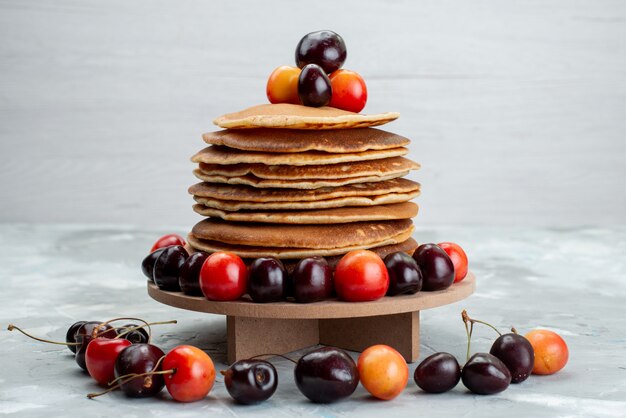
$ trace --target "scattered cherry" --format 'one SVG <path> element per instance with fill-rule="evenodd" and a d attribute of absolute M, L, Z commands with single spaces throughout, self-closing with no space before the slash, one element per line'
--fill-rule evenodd
<path fill-rule="evenodd" d="M 544 329 L 535 329 L 526 334 L 526 337 L 533 348 L 535 356 L 534 361 L 533 374 L 544 375 L 554 374 L 564 368 L 568 361 L 569 355 L 569 351 L 567 345 L 561 336 L 552 331 Z"/>
<path fill-rule="evenodd" d="M 78 346 L 73 343 L 76 343 L 75 339 L 75 335 L 77 331 L 81 326 L 87 322 L 88 321 L 78 321 L 71 325 L 68 329 L 66 333 L 66 343 L 68 343 L 67 347 L 71 352 L 75 354 L 77 350 Z"/>
<path fill-rule="evenodd" d="M 75 357 L 76 362 L 82 369 L 87 371 L 87 369 L 85 357 L 88 345 L 93 339 L 98 337 L 112 339 L 118 335 L 111 325 L 104 323 L 95 321 L 91 321 L 85 323 L 78 328 L 74 336 L 74 340 L 79 344 Z"/>
<path fill-rule="evenodd" d="M 263 303 L 280 301 L 285 299 L 287 287 L 287 274 L 281 261 L 275 258 L 269 257 L 262 257 L 254 260 L 248 268 L 248 293 L 254 302 Z"/>
<path fill-rule="evenodd" d="M 327 30 L 322 30 L 309 33 L 300 40 L 296 48 L 295 56 L 296 64 L 300 69 L 311 63 L 319 65 L 328 75 L 337 70 L 343 66 L 347 56 L 347 52 L 345 43 L 342 37 L 333 31 Z"/>
<path fill-rule="evenodd" d="M 153 245 L 150 252 L 154 252 L 156 250 L 161 248 L 165 248 L 171 246 L 185 246 L 186 244 L 184 238 L 177 234 L 168 234 L 159 238 Z"/>
<path fill-rule="evenodd" d="M 200 287 L 199 278 L 201 269 L 204 262 L 209 256 L 209 254 L 204 252 L 197 252 L 190 255 L 185 261 L 181 267 L 179 273 L 179 285 L 183 293 L 194 296 L 201 296 L 202 292 Z"/>
<path fill-rule="evenodd" d="M 191 402 L 203 399 L 210 391 L 213 386 L 215 379 L 215 370 L 214 365 L 210 357 L 203 351 L 198 348 L 187 345 L 181 345 L 171 350 L 164 358 L 162 364 L 163 371 L 172 370 L 172 373 L 165 375 L 165 384 L 168 391 L 175 400 L 181 402 Z"/>
<path fill-rule="evenodd" d="M 122 334 L 123 338 L 129 341 L 134 344 L 145 343 L 149 343 L 150 337 L 146 329 L 135 324 L 126 324 L 121 327 L 116 329 L 118 335 Z M 137 329 L 131 329 L 135 327 Z"/>
<path fill-rule="evenodd" d="M 85 352 L 85 362 L 88 373 L 99 385 L 106 386 L 115 378 L 114 367 L 116 359 L 119 353 L 132 343 L 126 339 L 114 339 L 98 337 L 90 341 Z"/>
<path fill-rule="evenodd" d="M 505 364 L 495 356 L 488 353 L 476 353 L 467 361 L 462 370 L 462 379 L 463 383 L 468 389 L 474 393 L 484 395 L 494 394 L 504 391 L 509 385 L 511 381 L 511 373 Z"/>
<path fill-rule="evenodd" d="M 449 287 L 454 282 L 454 265 L 445 251 L 435 244 L 421 244 L 415 251 L 413 256 L 422 273 L 423 281 L 423 285 L 422 290 L 427 291 L 432 291 L 443 290 Z"/>
<path fill-rule="evenodd" d="M 414 259 L 405 252 L 395 252 L 386 256 L 384 260 L 389 276 L 389 287 L 387 291 L 387 295 L 392 296 L 400 294 L 414 294 L 420 291 L 422 286 L 422 274 L 420 269 Z"/>
<path fill-rule="evenodd" d="M 524 337 L 515 333 L 508 333 L 499 336 L 494 342 L 491 348 L 490 353 L 502 361 L 508 368 L 512 376 L 511 383 L 520 383 L 527 379 L 530 375 L 533 369 L 535 356 L 533 348 L 530 342 Z"/>
<path fill-rule="evenodd" d="M 333 272 L 326 259 L 322 257 L 308 257 L 299 261 L 291 274 L 293 293 L 296 301 L 302 303 L 309 303 L 323 300 L 330 297 L 334 291 L 333 276 Z"/>
<path fill-rule="evenodd" d="M 224 374 L 224 382 L 228 392 L 235 401 L 242 404 L 252 404 L 262 402 L 270 398 L 276 390 L 278 382 L 277 371 L 271 363 L 263 360 L 253 360 L 241 360 L 232 364 Z"/>
<path fill-rule="evenodd" d="M 181 268 L 185 261 L 189 256 L 184 247 L 179 245 L 171 246 L 164 249 L 155 262 L 153 272 L 153 279 L 156 285 L 162 290 L 176 291 L 180 290 L 179 283 L 179 273 Z"/>
<path fill-rule="evenodd" d="M 132 375 L 141 375 L 153 372 L 160 372 L 161 368 L 159 362 L 165 355 L 161 349 L 154 345 L 150 344 L 134 344 L 121 351 L 116 360 L 114 368 L 116 378 Z M 165 384 L 163 376 L 158 374 L 153 374 L 148 376 L 120 379 L 120 388 L 126 396 L 137 398 L 154 396 L 160 392 Z"/>
<path fill-rule="evenodd" d="M 373 396 L 379 399 L 386 400 L 390 400 L 398 396 L 403 391 L 407 384 L 409 375 L 409 370 L 406 362 L 402 355 L 392 347 L 382 344 L 378 344 L 369 347 L 362 352 L 358 359 L 357 365 L 360 381 L 364 388 Z"/>
<path fill-rule="evenodd" d="M 350 396 L 355 390 L 359 381 L 357 366 L 350 356 L 345 351 L 332 347 L 322 347 L 306 354 L 300 358 L 294 370 L 296 385 L 303 394 L 313 402 L 318 403 L 331 403 Z"/>
<path fill-rule="evenodd" d="M 315 64 L 309 64 L 303 67 L 298 80 L 298 95 L 302 104 L 306 106 L 315 107 L 319 107 L 328 105 L 331 99 L 332 91 L 330 80 L 321 67 Z"/>
<path fill-rule="evenodd" d="M 453 355 L 443 352 L 438 352 L 427 357 L 418 365 L 414 373 L 414 380 L 419 387 L 426 392 L 433 393 L 441 393 L 446 392 L 454 388 L 458 383 L 461 377 L 461 369 L 457 360 Z"/>

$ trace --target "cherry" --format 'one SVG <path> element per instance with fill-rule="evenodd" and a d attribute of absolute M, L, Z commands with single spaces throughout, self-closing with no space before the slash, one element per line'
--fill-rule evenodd
<path fill-rule="evenodd" d="M 461 377 L 461 369 L 457 360 L 453 355 L 443 352 L 439 352 L 427 357 L 419 364 L 414 373 L 414 380 L 419 387 L 426 392 L 433 393 L 442 393 L 450 390 L 457 385 Z"/>
<path fill-rule="evenodd" d="M 330 81 L 328 77 L 324 72 L 322 68 L 315 64 L 307 64 L 302 70 L 299 76 L 298 83 L 298 95 L 302 104 L 306 106 L 317 107 L 326 106 L 330 102 L 332 94 L 332 90 Z"/>
<path fill-rule="evenodd" d="M 295 56 L 296 64 L 300 69 L 311 63 L 319 65 L 325 72 L 329 74 L 341 68 L 345 61 L 347 56 L 347 51 L 345 43 L 342 37 L 333 31 L 327 30 L 322 30 L 309 33 L 300 40 L 296 48 Z"/>
<path fill-rule="evenodd" d="M 131 345 L 131 342 L 125 339 L 114 339 L 98 337 L 90 341 L 85 352 L 85 361 L 87 370 L 91 377 L 100 385 L 106 386 L 115 378 L 114 370 L 114 366 L 117 356 L 122 350 Z"/>
<path fill-rule="evenodd" d="M 520 383 L 527 379 L 530 375 L 533 369 L 535 357 L 533 348 L 530 342 L 524 337 L 515 333 L 508 333 L 500 336 L 495 340 L 491 348 L 490 353 L 502 361 L 508 368 L 512 376 L 511 383 Z"/>
<path fill-rule="evenodd" d="M 228 392 L 235 401 L 242 404 L 252 404 L 262 402 L 270 398 L 276 390 L 278 382 L 277 371 L 271 363 L 263 360 L 255 360 L 241 360 L 232 364 L 224 374 L 224 382 Z"/>
<path fill-rule="evenodd" d="M 142 262 L 142 266 L 141 266 L 143 274 L 151 281 L 154 282 L 153 274 L 156 261 L 166 248 L 162 248 L 152 252 L 146 256 Z"/>
<path fill-rule="evenodd" d="M 245 294 L 247 286 L 247 267 L 241 258 L 234 253 L 224 252 L 215 252 L 206 259 L 201 268 L 199 280 L 202 292 L 208 300 L 213 300 L 226 301 L 238 299 Z"/>
<path fill-rule="evenodd" d="M 161 290 L 178 291 L 180 290 L 179 283 L 179 273 L 181 268 L 185 261 L 189 256 L 184 247 L 177 245 L 179 246 L 171 246 L 164 249 L 155 262 L 153 272 L 153 278 L 155 283 Z"/>
<path fill-rule="evenodd" d="M 291 275 L 293 294 L 297 302 L 306 303 L 320 301 L 330 297 L 334 291 L 333 276 L 333 272 L 326 259 L 322 257 L 309 257 L 301 260 L 297 263 Z"/>
<path fill-rule="evenodd" d="M 406 253 L 401 251 L 392 253 L 387 255 L 384 260 L 389 276 L 389 287 L 387 291 L 387 295 L 392 296 L 400 294 L 414 294 L 420 291 L 422 286 L 422 274 L 420 269 L 414 259 Z"/>
<path fill-rule="evenodd" d="M 214 365 L 210 357 L 203 351 L 198 348 L 187 345 L 181 345 L 171 350 L 164 358 L 162 363 L 162 367 L 164 371 L 172 370 L 172 374 L 167 374 L 165 378 L 165 384 L 168 391 L 175 400 L 181 402 L 191 402 L 203 399 L 210 391 L 213 386 L 215 379 L 215 370 Z"/>
<path fill-rule="evenodd" d="M 366 85 L 363 79 L 358 73 L 347 70 L 336 70 L 329 77 L 331 83 L 332 93 L 332 97 L 329 106 L 357 113 L 364 108 L 367 101 L 367 90 Z"/>
<path fill-rule="evenodd" d="M 303 394 L 313 402 L 318 403 L 331 403 L 350 396 L 355 390 L 359 381 L 359 374 L 354 360 L 343 350 L 332 347 L 322 347 L 306 354 L 299 359 L 294 370 L 296 385 Z"/>
<path fill-rule="evenodd" d="M 118 335 L 123 334 L 122 337 L 127 340 L 134 344 L 144 343 L 148 343 L 150 339 L 149 335 L 145 328 L 139 327 L 135 324 L 128 324 L 116 329 Z"/>
<path fill-rule="evenodd" d="M 153 245 L 150 252 L 154 252 L 156 250 L 161 248 L 165 248 L 171 246 L 185 246 L 186 244 L 184 238 L 177 234 L 168 234 L 159 238 Z"/>
<path fill-rule="evenodd" d="M 301 71 L 300 68 L 285 66 L 280 66 L 272 72 L 268 79 L 266 87 L 266 94 L 270 103 L 283 103 L 300 104 L 300 100 L 298 96 L 298 92 L 297 88 L 299 76 Z"/>
<path fill-rule="evenodd" d="M 202 296 L 202 293 L 199 282 L 199 277 L 202 266 L 204 262 L 209 256 L 209 254 L 204 252 L 197 252 L 190 255 L 184 262 L 179 271 L 179 285 L 183 293 L 194 296 Z"/>
<path fill-rule="evenodd" d="M 160 372 L 161 368 L 159 362 L 165 355 L 161 349 L 154 345 L 150 344 L 134 344 L 121 351 L 116 359 L 114 368 L 116 378 L 120 378 L 120 388 L 126 396 L 138 398 L 154 396 L 160 392 L 165 384 L 163 376 L 158 374 L 151 374 L 153 372 Z M 151 375 L 147 376 L 141 376 L 132 378 L 128 375 L 144 375 L 149 374 Z M 129 376 L 128 378 L 122 378 L 125 376 Z"/>
<path fill-rule="evenodd" d="M 476 353 L 467 361 L 462 370 L 462 379 L 463 383 L 468 389 L 474 393 L 484 395 L 499 393 L 505 390 L 509 385 L 511 381 L 511 373 L 504 363 L 496 357 L 488 353 Z"/>
<path fill-rule="evenodd" d="M 86 358 L 85 358 L 88 345 L 93 339 L 98 337 L 112 339 L 118 335 L 110 324 L 95 321 L 91 321 L 85 323 L 78 328 L 74 336 L 75 341 L 80 344 L 78 347 L 75 358 L 76 362 L 82 369 L 87 371 Z"/>
<path fill-rule="evenodd" d="M 264 257 L 253 260 L 248 269 L 248 293 L 254 302 L 263 303 L 280 301 L 284 299 L 286 295 L 287 279 L 287 274 L 283 265 L 278 259 L 270 257 Z"/>
<path fill-rule="evenodd" d="M 455 276 L 454 283 L 460 282 L 466 277 L 468 270 L 468 259 L 466 254 L 462 247 L 455 243 L 451 242 L 443 242 L 438 244 L 448 255 L 453 263 L 455 272 Z"/>
<path fill-rule="evenodd" d="M 336 292 L 340 299 L 351 302 L 370 301 L 382 298 L 386 293 L 389 286 L 389 276 L 383 260 L 374 252 L 367 250 L 355 250 L 349 252 L 341 258 L 335 269 L 334 283 Z"/>
<path fill-rule="evenodd" d="M 66 343 L 68 343 L 67 347 L 71 352 L 75 354 L 77 350 L 78 346 L 73 343 L 76 343 L 75 339 L 75 335 L 79 327 L 86 323 L 88 321 L 78 321 L 71 325 L 68 329 L 66 333 Z"/>
<path fill-rule="evenodd" d="M 540 375 L 548 375 L 553 374 L 561 370 L 567 364 L 569 356 L 568 346 L 561 336 L 552 331 L 544 329 L 535 329 L 526 334 L 526 337 L 532 346 L 534 351 L 535 357 L 532 373 Z"/>
<path fill-rule="evenodd" d="M 445 251 L 434 243 L 420 245 L 414 252 L 413 257 L 417 263 L 421 270 L 423 279 L 423 285 L 422 290 L 427 291 L 434 291 L 446 289 L 453 283 L 455 276 L 454 265 Z"/>

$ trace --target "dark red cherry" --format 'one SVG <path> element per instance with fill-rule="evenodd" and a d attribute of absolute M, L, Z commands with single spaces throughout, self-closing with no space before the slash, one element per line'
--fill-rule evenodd
<path fill-rule="evenodd" d="M 498 393 L 504 391 L 509 385 L 511 381 L 511 373 L 505 364 L 496 357 L 491 354 L 485 353 L 477 353 L 472 356 L 463 367 L 462 372 L 462 380 L 464 385 L 473 393 L 485 395 Z"/>
<path fill-rule="evenodd" d="M 85 356 L 88 344 L 95 338 L 99 337 L 104 338 L 114 338 L 118 335 L 111 325 L 107 324 L 104 326 L 102 322 L 94 321 L 89 321 L 81 325 L 76 331 L 74 338 L 75 342 L 80 343 L 76 352 L 75 359 L 77 363 L 83 370 L 87 370 L 85 359 Z"/>
<path fill-rule="evenodd" d="M 263 257 L 254 260 L 250 265 L 248 271 L 248 293 L 253 301 L 261 303 L 281 301 L 285 299 L 287 287 L 287 275 L 283 264 L 277 259 L 270 257 Z"/>
<path fill-rule="evenodd" d="M 321 67 L 315 64 L 308 64 L 301 71 L 298 81 L 298 95 L 302 104 L 306 106 L 315 107 L 325 106 L 330 102 L 332 94 L 332 89 L 330 80 Z"/>
<path fill-rule="evenodd" d="M 145 276 L 150 280 L 154 282 L 153 277 L 153 272 L 156 261 L 165 249 L 166 248 L 160 248 L 151 253 L 146 256 L 142 262 L 142 271 Z"/>
<path fill-rule="evenodd" d="M 164 355 L 163 351 L 157 347 L 151 344 L 140 344 L 131 345 L 120 352 L 115 362 L 114 370 L 116 378 L 122 376 L 133 374 L 141 374 L 161 370 L 161 366 L 155 369 L 155 366 Z M 120 387 L 126 396 L 138 398 L 154 396 L 161 391 L 165 384 L 163 375 L 155 375 L 139 377 L 129 380 L 123 379 Z"/>
<path fill-rule="evenodd" d="M 387 291 L 387 295 L 392 296 L 400 294 L 414 294 L 420 291 L 422 287 L 422 274 L 420 269 L 414 259 L 405 252 L 395 252 L 386 256 L 384 260 L 389 276 L 389 287 Z"/>
<path fill-rule="evenodd" d="M 333 280 L 333 272 L 326 259 L 322 257 L 308 257 L 299 261 L 295 267 L 291 275 L 294 296 L 296 301 L 302 303 L 307 303 L 319 301 L 329 298 L 333 293 L 334 289 Z"/>
<path fill-rule="evenodd" d="M 453 263 L 445 251 L 435 244 L 421 244 L 415 251 L 413 256 L 422 273 L 423 285 L 421 290 L 428 291 L 434 291 L 446 289 L 454 282 L 455 273 Z"/>
<path fill-rule="evenodd" d="M 82 325 L 86 323 L 86 321 L 78 321 L 71 325 L 68 329 L 66 333 L 66 342 L 69 343 L 75 343 L 75 335 L 78 330 Z M 76 353 L 78 346 L 76 345 L 67 345 L 68 349 L 73 353 Z"/>
<path fill-rule="evenodd" d="M 417 367 L 414 373 L 414 380 L 419 387 L 426 392 L 433 393 L 442 393 L 450 390 L 457 385 L 461 377 L 461 369 L 459 363 L 453 355 L 443 352 L 438 352 L 424 359 Z"/>
<path fill-rule="evenodd" d="M 534 366 L 534 349 L 528 340 L 524 337 L 515 333 L 508 333 L 502 335 L 495 340 L 491 348 L 490 353 L 502 361 L 508 368 L 512 376 L 511 383 L 520 383 L 527 379 L 530 375 Z"/>
<path fill-rule="evenodd" d="M 322 30 L 309 33 L 300 40 L 296 48 L 295 57 L 296 63 L 299 68 L 303 68 L 308 64 L 317 64 L 328 74 L 342 67 L 347 57 L 347 51 L 345 43 L 342 37 L 333 31 L 327 30 Z"/>
<path fill-rule="evenodd" d="M 179 285 L 183 293 L 193 296 L 201 296 L 203 295 L 200 287 L 199 280 L 200 271 L 204 261 L 208 258 L 209 254 L 202 252 L 197 252 L 190 255 L 185 261 L 181 267 L 179 273 Z"/>
<path fill-rule="evenodd" d="M 169 246 L 171 247 L 166 247 L 156 260 L 153 271 L 153 277 L 154 281 L 161 290 L 176 291 L 180 291 L 179 282 L 179 273 L 181 268 L 185 261 L 189 256 L 186 250 L 181 246 Z"/>
<path fill-rule="evenodd" d="M 135 324 L 127 324 L 115 330 L 119 335 L 125 333 L 121 338 L 123 338 L 131 342 L 132 344 L 147 343 L 149 342 L 149 335 L 145 328 L 138 328 L 133 330 L 126 333 L 125 332 L 132 328 L 139 327 Z"/>
<path fill-rule="evenodd" d="M 318 403 L 331 403 L 350 396 L 355 390 L 359 381 L 358 369 L 354 361 L 345 351 L 332 347 L 323 347 L 312 351 L 300 358 L 294 370 L 296 385 L 303 394 L 313 402 Z"/>
<path fill-rule="evenodd" d="M 224 376 L 224 382 L 228 392 L 235 401 L 242 404 L 252 404 L 264 401 L 270 398 L 276 390 L 278 382 L 277 371 L 271 363 L 261 360 L 241 360 L 232 364 L 226 372 Z"/>

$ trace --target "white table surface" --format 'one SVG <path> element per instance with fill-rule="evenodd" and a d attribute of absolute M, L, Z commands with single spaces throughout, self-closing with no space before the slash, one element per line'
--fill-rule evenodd
<path fill-rule="evenodd" d="M 420 242 L 450 240 L 461 243 L 469 254 L 471 268 L 478 277 L 476 293 L 465 301 L 422 313 L 421 359 L 436 351 L 449 351 L 462 360 L 465 355 L 465 331 L 459 313 L 465 307 L 472 316 L 489 321 L 504 330 L 514 324 L 521 333 L 540 326 L 553 329 L 564 337 L 570 349 L 570 361 L 564 370 L 554 376 L 534 377 L 495 396 L 479 396 L 468 393 L 461 384 L 448 394 L 424 395 L 411 380 L 401 396 L 390 402 L 374 401 L 360 385 L 349 400 L 327 406 L 309 403 L 294 386 L 292 364 L 284 360 L 274 360 L 279 372 L 279 389 L 269 401 L 257 406 L 237 406 L 230 399 L 220 378 L 207 399 L 190 404 L 174 403 L 164 390 L 158 399 L 128 399 L 118 392 L 89 401 L 84 395 L 99 388 L 76 366 L 67 348 L 42 344 L 5 330 L 7 323 L 14 323 L 44 337 L 63 340 L 68 326 L 78 320 L 103 320 L 119 316 L 139 316 L 149 320 L 178 319 L 179 324 L 155 328 L 155 343 L 166 350 L 184 342 L 206 349 L 221 370 L 225 367 L 225 319 L 219 316 L 182 311 L 159 304 L 148 297 L 139 264 L 153 240 L 167 230 L 147 230 L 126 226 L 44 225 L 0 225 L 0 325 L 0 415 L 20 417 L 60 416 L 155 417 L 246 416 L 393 417 L 416 416 L 443 417 L 626 417 L 626 228 L 535 229 L 531 228 L 456 228 L 418 229 L 415 236 Z M 493 330 L 477 328 L 473 349 L 487 352 L 494 337 Z M 184 227 L 174 232 L 185 233 Z"/>

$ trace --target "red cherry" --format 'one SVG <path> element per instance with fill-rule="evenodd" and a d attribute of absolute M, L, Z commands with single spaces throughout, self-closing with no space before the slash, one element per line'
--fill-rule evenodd
<path fill-rule="evenodd" d="M 181 246 L 185 246 L 186 242 L 183 237 L 177 234 L 168 234 L 161 237 L 155 242 L 150 251 L 151 253 L 160 248 L 164 248 L 170 246 L 180 245 Z"/>
<path fill-rule="evenodd" d="M 363 79 L 358 73 L 348 70 L 341 69 L 334 72 L 329 76 L 332 89 L 332 97 L 329 106 L 357 113 L 364 108 L 367 101 L 367 88 Z"/>
<path fill-rule="evenodd" d="M 468 270 L 468 259 L 466 254 L 462 248 L 458 244 L 451 242 L 442 242 L 437 245 L 447 253 L 453 264 L 455 273 L 454 283 L 460 282 L 466 277 Z"/>
<path fill-rule="evenodd" d="M 348 253 L 340 260 L 336 267 L 334 279 L 336 292 L 339 297 L 344 300 L 353 302 L 360 301 L 369 301 L 381 298 L 385 295 L 389 286 L 389 278 L 387 270 L 383 261 L 376 253 L 366 250 L 356 250 Z"/>
<path fill-rule="evenodd" d="M 239 299 L 246 292 L 247 282 L 247 269 L 245 264 L 241 258 L 235 254 L 227 252 L 217 252 L 212 254 L 206 259 L 201 268 L 199 279 L 201 289 L 206 298 L 210 300 L 227 301 Z"/>
<path fill-rule="evenodd" d="M 210 357 L 203 351 L 198 348 L 187 345 L 181 345 L 173 349 L 163 358 L 162 370 L 175 370 L 172 374 L 165 375 L 165 384 L 168 391 L 175 400 L 181 402 L 191 402 L 203 399 L 210 391 L 213 386 L 215 379 L 215 367 Z"/>
<path fill-rule="evenodd" d="M 122 338 L 114 339 L 99 337 L 90 341 L 87 347 L 85 355 L 85 361 L 88 373 L 99 384 L 105 386 L 115 378 L 114 367 L 116 358 L 121 351 L 132 344 L 130 341 Z"/>

